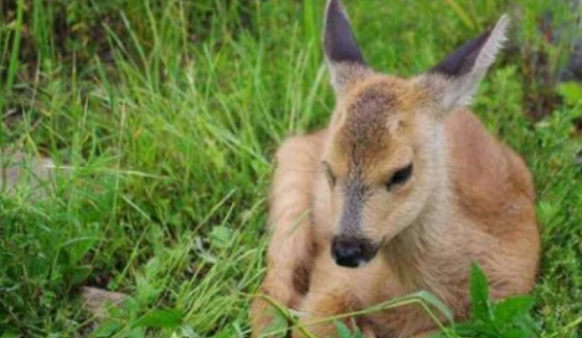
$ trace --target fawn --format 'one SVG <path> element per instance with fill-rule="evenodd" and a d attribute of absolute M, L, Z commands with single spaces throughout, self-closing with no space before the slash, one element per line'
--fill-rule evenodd
<path fill-rule="evenodd" d="M 476 261 L 487 274 L 493 299 L 530 292 L 535 282 L 540 254 L 540 239 L 535 217 L 535 193 L 530 173 L 520 157 L 488 133 L 476 117 L 466 108 L 504 41 L 508 18 L 502 17 L 493 29 L 466 43 L 426 73 L 407 79 L 380 74 L 366 65 L 340 0 L 330 0 L 327 5 L 324 32 L 324 49 L 336 98 L 336 106 L 328 127 L 308 135 L 290 137 L 279 149 L 270 199 L 271 240 L 267 254 L 268 267 L 261 291 L 276 301 L 301 313 L 301 323 L 318 338 L 336 335 L 334 323 L 309 323 L 315 320 L 368 307 L 419 290 L 427 290 L 439 297 L 460 321 L 466 318 L 470 303 L 468 294 L 469 268 Z M 423 337 L 435 331 L 436 325 L 418 306 L 411 305 L 356 317 L 353 321 L 368 337 Z M 257 298 L 252 304 L 251 317 L 253 336 L 261 336 L 272 321 L 273 309 L 264 299 Z M 295 329 L 291 336 L 301 337 L 302 333 Z"/>

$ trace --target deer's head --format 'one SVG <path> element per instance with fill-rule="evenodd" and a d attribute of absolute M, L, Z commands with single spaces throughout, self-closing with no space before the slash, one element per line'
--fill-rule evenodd
<path fill-rule="evenodd" d="M 330 136 L 324 151 L 322 164 L 327 172 L 332 199 L 335 234 L 332 245 L 332 254 L 338 265 L 349 267 L 361 266 L 373 258 L 381 244 L 389 245 L 389 241 L 416 220 L 446 171 L 443 156 L 444 142 L 442 128 L 444 121 L 449 113 L 469 104 L 481 80 L 493 62 L 505 39 L 505 32 L 508 21 L 504 15 L 493 29 L 464 44 L 444 60 L 423 74 L 407 79 L 382 74 L 371 69 L 366 63 L 354 36 L 347 16 L 339 0 L 330 0 L 327 6 L 324 33 L 324 48 L 336 97 L 336 106 L 329 128 Z"/>

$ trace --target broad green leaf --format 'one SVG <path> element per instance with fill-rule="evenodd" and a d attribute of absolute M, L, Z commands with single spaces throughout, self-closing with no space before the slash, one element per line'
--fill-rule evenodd
<path fill-rule="evenodd" d="M 507 330 L 506 330 L 502 332 L 502 337 L 500 338 L 532 338 L 534 337 L 533 333 L 529 330 L 520 328 L 521 327 L 514 327 Z"/>
<path fill-rule="evenodd" d="M 349 329 L 347 325 L 342 321 L 335 321 L 335 324 L 338 338 L 365 338 L 366 336 L 362 333 L 358 327 L 356 327 L 353 331 Z"/>
<path fill-rule="evenodd" d="M 352 333 L 345 323 L 341 321 L 336 321 L 335 324 L 338 338 L 352 338 Z"/>
<path fill-rule="evenodd" d="M 175 328 L 181 325 L 182 321 L 182 314 L 179 310 L 165 309 L 157 309 L 147 313 L 136 321 L 133 326 L 137 327 L 164 328 Z"/>
<path fill-rule="evenodd" d="M 538 322 L 534 321 L 530 314 L 529 313 L 520 318 L 520 319 L 516 324 L 522 330 L 530 333 L 529 336 L 532 337 L 540 337 L 541 333 L 541 331 L 540 326 Z"/>
<path fill-rule="evenodd" d="M 480 320 L 486 323 L 490 323 L 492 318 L 489 297 L 488 282 L 485 274 L 481 268 L 476 264 L 472 264 L 471 275 L 470 290 L 473 319 Z"/>
<path fill-rule="evenodd" d="M 530 310 L 534 303 L 532 297 L 526 296 L 515 296 L 504 300 L 495 305 L 494 310 L 495 320 L 497 324 L 501 327 L 512 322 L 522 316 L 527 316 Z"/>
<path fill-rule="evenodd" d="M 497 332 L 492 328 L 488 325 L 480 321 L 473 321 L 475 320 L 464 323 L 458 324 L 455 327 L 455 332 L 459 335 L 463 337 L 469 337 L 492 338 L 499 338 Z"/>

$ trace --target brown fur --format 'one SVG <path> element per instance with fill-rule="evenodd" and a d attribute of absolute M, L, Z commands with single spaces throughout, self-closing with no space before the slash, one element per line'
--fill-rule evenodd
<path fill-rule="evenodd" d="M 333 323 L 309 323 L 314 320 L 362 309 L 420 290 L 426 290 L 434 294 L 452 309 L 457 319 L 465 319 L 470 305 L 468 293 L 469 271 L 472 262 L 477 262 L 487 273 L 492 297 L 496 299 L 529 292 L 534 285 L 540 254 L 540 242 L 535 216 L 535 194 L 530 174 L 521 158 L 489 134 L 475 116 L 464 108 L 447 114 L 440 108 L 433 88 L 445 82 L 445 78 L 422 76 L 407 80 L 350 67 L 338 77 L 342 84 L 334 114 L 327 129 L 304 136 L 295 136 L 287 140 L 277 151 L 277 165 L 270 198 L 271 241 L 269 246 L 267 272 L 261 291 L 283 305 L 301 312 L 301 323 L 318 337 L 334 336 L 335 331 Z M 419 306 L 410 305 L 356 317 L 355 321 L 369 337 L 411 337 L 425 335 L 436 329 L 436 325 Z M 347 231 L 374 241 L 380 248 L 375 258 L 365 266 L 354 269 L 339 267 L 330 255 L 332 238 Z M 349 230 L 339 225 L 349 203 L 346 193 L 355 179 L 364 187 L 362 206 L 357 210 L 358 222 Z M 272 321 L 274 310 L 260 297 L 252 304 L 251 317 L 254 337 L 260 336 Z M 413 176 L 402 185 L 386 188 L 394 172 L 413 162 Z M 301 330 L 293 330 L 293 337 L 302 337 Z"/>

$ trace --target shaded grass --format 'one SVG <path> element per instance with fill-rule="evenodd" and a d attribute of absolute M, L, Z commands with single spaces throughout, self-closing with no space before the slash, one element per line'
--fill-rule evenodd
<path fill-rule="evenodd" d="M 36 66 L 32 73 L 12 58 L 20 49 L 18 43 L 19 26 L 3 26 L 0 34 L 2 77 L 0 98 L 5 110 L 15 109 L 22 113 L 22 121 L 1 129 L 1 144 L 18 144 L 28 151 L 48 154 L 65 168 L 57 170 L 56 190 L 41 201 L 31 200 L 24 189 L 15 195 L 0 194 L 0 329 L 25 336 L 80 336 L 92 331 L 92 318 L 82 311 L 76 288 L 82 285 L 95 285 L 132 294 L 133 301 L 99 326 L 94 336 L 162 335 L 231 337 L 248 332 L 247 307 L 263 272 L 265 198 L 272 166 L 271 153 L 285 136 L 323 126 L 334 104 L 319 50 L 321 1 L 287 2 L 252 1 L 246 8 L 249 22 L 242 22 L 235 3 L 211 2 L 203 8 L 177 1 L 111 3 L 98 43 L 110 57 L 99 54 L 76 59 L 56 49 L 54 32 L 43 28 L 57 6 L 34 1 L 24 8 L 25 18 L 36 17 Z M 535 124 L 522 114 L 522 77 L 516 57 L 497 67 L 482 87 L 474 108 L 489 129 L 525 156 L 535 178 L 539 196 L 538 213 L 545 243 L 540 280 L 535 292 L 537 303 L 535 317 L 543 324 L 544 336 L 578 337 L 578 326 L 567 327 L 582 315 L 582 188 L 580 168 L 575 165 L 575 155 L 581 148 L 579 140 L 572 137 L 572 119 L 580 116 L 580 105 L 560 108 L 551 116 Z M 492 24 L 510 5 L 502 1 L 451 1 L 383 2 L 375 1 L 347 3 L 368 60 L 382 70 L 408 76 L 428 68 L 460 42 Z M 182 326 L 153 331 L 134 324 L 155 309 L 173 309 L 180 314 Z M 544 9 L 527 1 L 523 34 L 534 31 L 531 20 Z M 93 20 L 90 6 L 79 10 L 80 22 Z M 191 37 L 197 32 L 205 33 L 198 40 Z"/>

